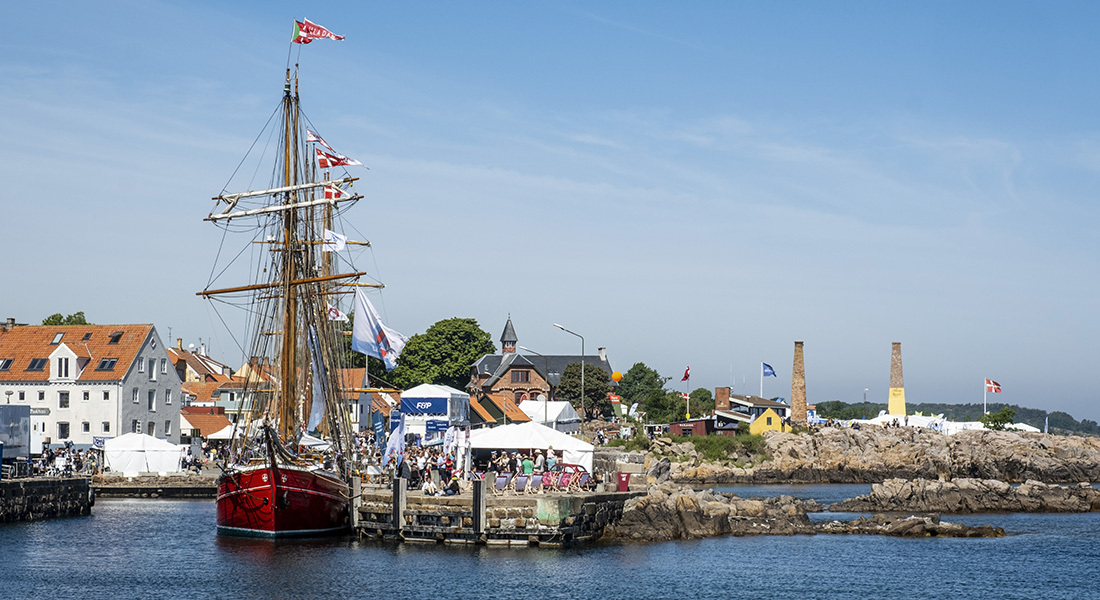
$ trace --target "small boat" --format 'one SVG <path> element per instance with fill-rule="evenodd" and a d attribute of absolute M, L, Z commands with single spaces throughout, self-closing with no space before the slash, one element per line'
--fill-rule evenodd
<path fill-rule="evenodd" d="M 250 258 L 251 283 L 215 289 L 213 280 L 198 295 L 244 311 L 248 325 L 236 339 L 246 340 L 249 357 L 235 396 L 237 415 L 228 457 L 219 463 L 223 472 L 217 483 L 217 532 L 223 535 L 262 537 L 314 536 L 348 531 L 351 521 L 349 492 L 355 452 L 354 431 L 342 393 L 340 371 L 347 356 L 346 313 L 340 309 L 340 300 L 358 287 L 382 287 L 373 283 L 357 283 L 366 274 L 350 268 L 338 273 L 335 265 L 351 264 L 339 250 L 348 242 L 332 223 L 361 198 L 350 189 L 356 177 L 329 178 L 334 167 L 359 164 L 336 152 L 309 128 L 298 101 L 298 65 L 287 69 L 276 127 L 268 139 L 279 140 L 262 154 L 273 159 L 272 180 L 268 189 L 218 194 L 214 210 L 204 219 L 224 228 L 227 234 L 244 234 L 245 249 L 238 256 Z M 307 432 L 325 438 L 324 450 L 302 443 Z M 246 270 L 217 264 L 214 273 L 244 274 Z"/>

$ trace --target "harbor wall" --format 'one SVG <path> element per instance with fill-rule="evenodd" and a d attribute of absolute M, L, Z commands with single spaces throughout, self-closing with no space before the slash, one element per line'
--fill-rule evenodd
<path fill-rule="evenodd" d="M 642 494 L 638 492 L 558 493 L 496 495 L 482 482 L 476 482 L 472 492 L 450 497 L 426 496 L 416 490 L 406 490 L 397 485 L 391 490 L 368 490 L 361 495 L 357 533 L 362 538 L 382 539 L 391 541 L 564 547 L 593 542 L 602 535 L 605 527 L 621 518 L 624 504 L 628 499 Z"/>
<path fill-rule="evenodd" d="M 86 516 L 90 514 L 94 499 L 88 478 L 26 478 L 0 481 L 0 522 L 8 522 L 29 521 L 61 517 Z"/>

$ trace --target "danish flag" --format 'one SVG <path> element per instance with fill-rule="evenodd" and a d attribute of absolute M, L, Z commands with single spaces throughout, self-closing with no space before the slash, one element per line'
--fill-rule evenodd
<path fill-rule="evenodd" d="M 686 366 L 685 372 L 681 380 L 682 381 L 688 381 L 690 376 L 690 366 Z"/>
<path fill-rule="evenodd" d="M 1001 385 L 997 382 L 993 380 L 989 379 L 985 379 L 985 389 L 987 392 L 1000 393 L 1001 391 Z"/>
<path fill-rule="evenodd" d="M 319 148 L 315 148 L 318 167 L 324 169 L 340 166 L 364 166 L 360 162 L 343 155 L 331 154 L 324 152 Z"/>

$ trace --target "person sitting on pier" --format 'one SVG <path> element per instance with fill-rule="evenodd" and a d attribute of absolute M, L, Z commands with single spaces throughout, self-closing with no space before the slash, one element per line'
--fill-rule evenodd
<path fill-rule="evenodd" d="M 435 484 L 430 477 L 425 477 L 422 487 L 422 490 L 425 495 L 438 495 L 439 491 L 438 487 Z"/>
<path fill-rule="evenodd" d="M 460 492 L 459 480 L 457 476 L 452 476 L 450 481 L 438 495 L 450 496 L 453 495 L 458 495 Z"/>

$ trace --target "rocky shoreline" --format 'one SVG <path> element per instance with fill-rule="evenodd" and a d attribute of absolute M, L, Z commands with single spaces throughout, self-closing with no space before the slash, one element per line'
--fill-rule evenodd
<path fill-rule="evenodd" d="M 828 510 L 836 512 L 887 512 L 908 511 L 965 514 L 995 512 L 1045 512 L 1066 513 L 1087 512 L 1100 510 L 1100 491 L 1087 483 L 1065 486 L 1029 481 L 1015 487 L 1005 482 L 964 478 L 948 481 L 890 479 L 880 484 L 874 484 L 870 494 L 850 499 L 831 505 Z"/>
<path fill-rule="evenodd" d="M 661 541 L 719 536 L 846 534 L 882 535 L 905 537 L 1000 537 L 1005 535 L 1004 530 L 986 525 L 979 527 L 943 522 L 936 515 L 876 515 L 847 522 L 833 521 L 814 523 L 808 513 L 821 511 L 822 507 L 815 502 L 784 496 L 769 498 L 741 498 L 732 494 L 717 493 L 712 490 L 695 490 L 669 483 L 651 487 L 647 496 L 630 499 L 624 504 L 621 519 L 605 528 L 602 539 L 606 541 Z"/>
<path fill-rule="evenodd" d="M 654 443 L 645 460 L 650 484 L 663 480 L 661 470 L 667 469 L 669 479 L 678 483 L 697 485 L 728 483 L 877 483 L 893 478 L 943 480 L 966 478 L 1022 483 L 1029 480 L 1050 483 L 1100 482 L 1100 438 L 983 430 L 967 431 L 948 436 L 920 428 L 906 427 L 888 429 L 867 427 L 859 430 L 844 428 L 825 428 L 813 434 L 769 432 L 764 435 L 766 456 L 740 456 L 716 463 L 702 461 L 691 444 Z"/>

